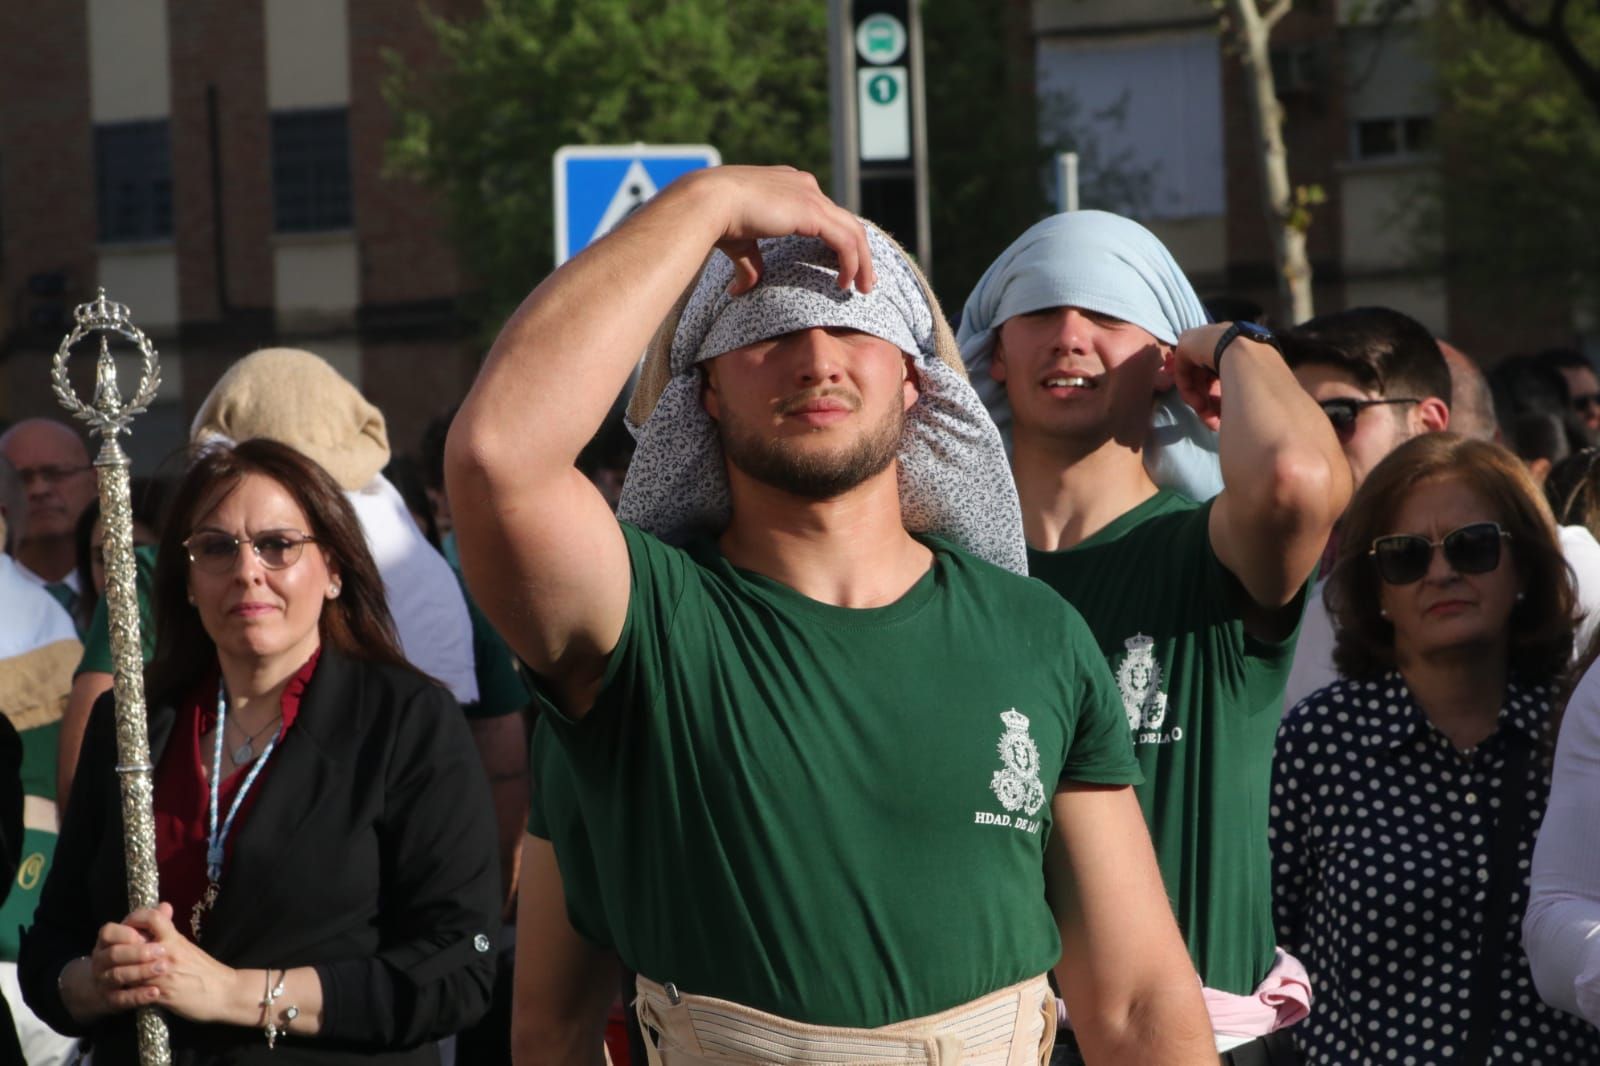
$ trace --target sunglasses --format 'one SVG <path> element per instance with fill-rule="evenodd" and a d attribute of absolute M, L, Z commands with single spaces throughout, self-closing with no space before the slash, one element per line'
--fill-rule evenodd
<path fill-rule="evenodd" d="M 1327 417 L 1340 439 L 1348 439 L 1354 432 L 1356 422 L 1363 410 L 1370 407 L 1414 403 L 1420 402 L 1419 398 L 1392 398 L 1359 400 L 1352 398 L 1335 398 L 1317 401 Z"/>
<path fill-rule="evenodd" d="M 1572 407 L 1579 412 L 1587 412 L 1592 409 L 1600 407 L 1600 393 L 1589 393 L 1571 396 Z"/>
<path fill-rule="evenodd" d="M 192 564 L 201 571 L 214 574 L 227 573 L 234 568 L 242 544 L 248 543 L 263 566 L 271 570 L 282 570 L 294 565 L 301 556 L 305 545 L 317 539 L 291 530 L 270 530 L 261 532 L 244 541 L 232 535 L 218 531 L 205 531 L 194 534 L 183 543 Z"/>
<path fill-rule="evenodd" d="M 1380 578 L 1390 585 L 1404 585 L 1416 582 L 1426 574 L 1430 566 L 1435 548 L 1442 548 L 1447 562 L 1459 574 L 1479 574 L 1494 571 L 1500 563 L 1502 541 L 1511 539 L 1511 534 L 1493 522 L 1479 522 L 1460 527 L 1435 542 L 1417 534 L 1397 534 L 1375 538 L 1369 550 Z"/>

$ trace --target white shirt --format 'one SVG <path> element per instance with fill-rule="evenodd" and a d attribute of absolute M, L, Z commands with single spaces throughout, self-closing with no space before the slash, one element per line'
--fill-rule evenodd
<path fill-rule="evenodd" d="M 345 493 L 359 520 L 378 569 L 405 657 L 417 668 L 445 685 L 462 704 L 479 700 L 474 663 L 471 623 L 461 586 L 446 560 L 425 540 L 395 487 L 380 475 L 363 489 Z"/>
<path fill-rule="evenodd" d="M 5 605 L 0 612 L 0 660 L 27 653 L 58 640 L 77 640 L 77 634 L 70 616 L 50 594 L 44 591 L 38 579 L 8 555 L 0 553 L 0 603 Z"/>
<path fill-rule="evenodd" d="M 1596 837 L 1595 820 L 1600 811 L 1600 666 L 1599 662 L 1583 676 L 1567 707 L 1559 736 L 1549 801 L 1533 856 L 1529 902 L 1523 925 L 1523 940 L 1538 993 L 1550 1005 L 1580 1016 L 1600 1029 L 1600 845 Z"/>
<path fill-rule="evenodd" d="M 46 588 L 51 585 L 65 583 L 75 595 L 81 594 L 81 584 L 77 568 L 72 569 L 58 582 L 52 582 L 35 573 L 21 563 L 13 559 L 12 562 L 15 570 L 23 579 L 41 588 Z"/>
<path fill-rule="evenodd" d="M 1313 588 L 1301 628 L 1285 693 L 1285 710 L 1290 709 L 1310 694 L 1340 680 L 1332 659 L 1335 637 L 1334 622 L 1324 600 L 1325 578 Z M 1574 640 L 1574 659 L 1585 653 L 1600 621 L 1600 544 L 1584 526 L 1561 526 L 1558 530 L 1561 547 L 1574 576 L 1575 592 L 1582 615 Z"/>

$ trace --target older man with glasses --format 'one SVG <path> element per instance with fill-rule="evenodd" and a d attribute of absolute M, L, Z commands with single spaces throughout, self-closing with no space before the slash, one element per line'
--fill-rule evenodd
<path fill-rule="evenodd" d="M 72 614 L 79 594 L 74 533 L 79 517 L 97 495 L 97 481 L 84 440 L 68 425 L 49 419 L 38 418 L 21 421 L 0 435 L 0 455 L 13 465 L 25 488 L 27 501 L 26 536 L 16 547 L 15 558 L 23 575 L 43 586 Z"/>

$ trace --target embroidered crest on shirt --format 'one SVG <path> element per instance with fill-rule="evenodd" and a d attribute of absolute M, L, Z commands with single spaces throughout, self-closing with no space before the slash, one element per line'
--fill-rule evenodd
<path fill-rule="evenodd" d="M 1117 671 L 1116 678 L 1131 730 L 1159 730 L 1165 719 L 1168 697 L 1161 689 L 1163 680 L 1161 668 L 1155 657 L 1153 637 L 1137 634 L 1124 641 L 1126 651 Z"/>
<path fill-rule="evenodd" d="M 1033 815 L 1045 802 L 1045 791 L 1039 777 L 1040 760 L 1037 745 L 1028 732 L 1029 719 L 1013 707 L 1000 715 L 1007 728 L 998 741 L 998 752 L 1005 769 L 993 773 L 991 788 L 1006 810 Z"/>

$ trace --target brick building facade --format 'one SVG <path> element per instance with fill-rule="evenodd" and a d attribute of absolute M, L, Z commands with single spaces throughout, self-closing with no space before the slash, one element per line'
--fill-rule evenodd
<path fill-rule="evenodd" d="M 229 363 L 254 348 L 274 344 L 309 348 L 327 357 L 385 411 L 396 451 L 412 451 L 425 422 L 465 394 L 479 355 L 455 311 L 464 283 L 440 212 L 424 189 L 383 172 L 392 116 L 381 92 L 390 52 L 412 67 L 429 62 L 433 52 L 419 4 L 367 0 L 73 0 L 55 5 L 0 4 L 0 232 L 0 421 L 59 411 L 49 393 L 48 362 L 74 307 L 100 286 L 127 305 L 163 355 L 164 385 L 159 403 L 136 427 L 132 451 L 145 470 L 183 441 L 189 417 Z M 430 6 L 447 14 L 471 9 L 472 0 Z"/>

